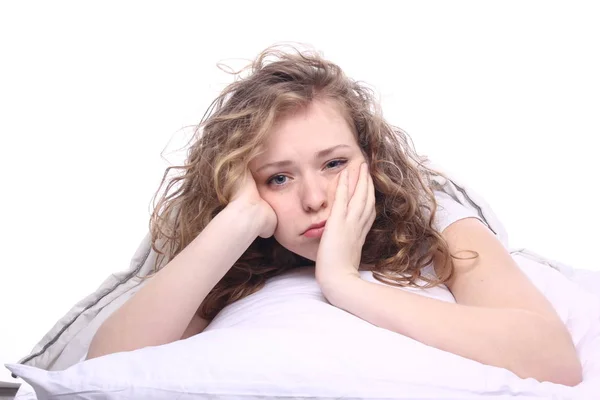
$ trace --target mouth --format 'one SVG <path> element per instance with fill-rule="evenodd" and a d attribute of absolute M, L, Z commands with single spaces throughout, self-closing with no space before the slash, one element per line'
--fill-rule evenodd
<path fill-rule="evenodd" d="M 326 222 L 326 220 L 321 222 L 311 225 L 302 235 L 309 238 L 314 238 L 322 236 L 323 233 L 325 228 Z"/>

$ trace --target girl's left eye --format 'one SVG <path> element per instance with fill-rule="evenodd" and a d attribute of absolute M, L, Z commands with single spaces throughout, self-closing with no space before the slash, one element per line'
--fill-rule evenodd
<path fill-rule="evenodd" d="M 347 160 L 341 159 L 339 160 L 334 160 L 330 161 L 325 165 L 328 167 L 331 169 L 331 168 L 335 168 L 339 166 L 343 165 L 347 163 Z"/>

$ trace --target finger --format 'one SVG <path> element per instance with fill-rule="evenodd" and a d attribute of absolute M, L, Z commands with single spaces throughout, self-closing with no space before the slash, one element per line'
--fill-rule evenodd
<path fill-rule="evenodd" d="M 347 210 L 348 198 L 348 171 L 346 167 L 338 176 L 338 180 L 331 213 L 337 215 L 345 215 Z"/>
<path fill-rule="evenodd" d="M 375 211 L 375 206 L 376 202 L 375 195 L 375 191 L 373 179 L 371 174 L 369 172 L 368 174 L 368 191 L 366 203 L 364 211 L 364 215 L 368 217 L 372 214 L 371 213 Z"/>
<path fill-rule="evenodd" d="M 368 168 L 365 162 L 360 167 L 358 178 L 358 181 L 348 207 L 348 213 L 358 218 L 362 218 L 364 211 L 367 199 L 368 193 Z"/>
<path fill-rule="evenodd" d="M 367 228 L 365 236 L 366 236 L 371 229 L 375 221 L 376 217 L 376 211 L 374 208 L 372 212 L 370 215 L 369 219 L 367 223 Z"/>
<path fill-rule="evenodd" d="M 369 193 L 366 206 L 365 204 L 365 212 L 363 216 L 363 234 L 366 236 L 370 230 L 376 218 L 376 207 L 375 190 L 373 181 L 371 173 L 369 175 Z"/>

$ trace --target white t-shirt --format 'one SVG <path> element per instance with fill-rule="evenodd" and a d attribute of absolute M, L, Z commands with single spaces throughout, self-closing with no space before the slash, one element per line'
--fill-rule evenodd
<path fill-rule="evenodd" d="M 449 226 L 453 223 L 461 219 L 474 217 L 483 222 L 478 213 L 473 210 L 466 207 L 455 200 L 447 193 L 439 191 L 433 191 L 437 202 L 437 207 L 433 225 L 435 230 L 441 233 Z M 422 269 L 422 273 L 431 277 L 435 277 L 433 265 L 429 265 Z"/>
<path fill-rule="evenodd" d="M 452 223 L 465 218 L 474 217 L 482 220 L 478 213 L 464 206 L 456 201 L 447 193 L 439 191 L 433 191 L 438 205 L 436 212 L 436 217 L 434 221 L 434 228 L 441 233 Z"/>
<path fill-rule="evenodd" d="M 299 329 L 310 329 L 310 324 L 306 326 L 307 321 L 321 321 L 315 325 L 315 329 L 322 329 L 323 321 L 335 322 L 337 329 L 344 325 L 348 328 L 356 329 L 357 325 L 369 324 L 342 311 L 328 303 L 321 291 L 314 274 L 314 267 L 298 268 L 270 279 L 261 290 L 240 300 L 224 308 L 211 323 L 207 330 L 239 326 L 252 326 Z M 442 192 L 434 192 L 438 205 L 434 227 L 441 232 L 452 223 L 463 218 L 479 216 L 456 201 L 450 196 Z M 455 302 L 454 297 L 445 285 L 427 289 L 409 288 L 396 288 L 400 290 L 405 290 L 449 302 Z M 359 271 L 363 280 L 385 285 L 375 279 L 370 271 Z M 423 268 L 423 273 L 433 273 L 433 265 Z"/>

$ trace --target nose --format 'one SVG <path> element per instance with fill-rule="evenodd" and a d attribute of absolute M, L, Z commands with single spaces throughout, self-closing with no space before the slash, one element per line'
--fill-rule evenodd
<path fill-rule="evenodd" d="M 301 198 L 303 208 L 306 212 L 317 211 L 327 207 L 328 203 L 328 182 L 327 178 L 318 176 L 314 176 L 310 177 L 306 177 L 303 179 Z"/>

